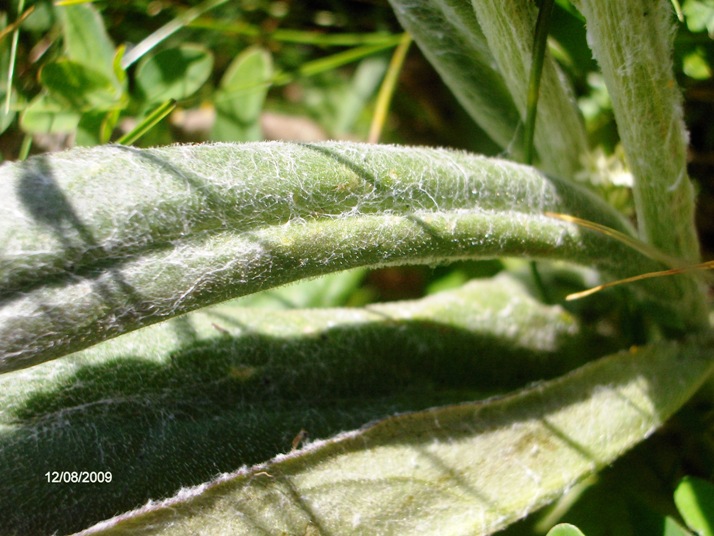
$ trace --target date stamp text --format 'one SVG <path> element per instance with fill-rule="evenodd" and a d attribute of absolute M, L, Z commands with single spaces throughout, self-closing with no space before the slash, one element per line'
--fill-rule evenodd
<path fill-rule="evenodd" d="M 112 481 L 112 475 L 111 471 L 49 471 L 44 474 L 48 483 L 80 484 L 109 483 Z"/>

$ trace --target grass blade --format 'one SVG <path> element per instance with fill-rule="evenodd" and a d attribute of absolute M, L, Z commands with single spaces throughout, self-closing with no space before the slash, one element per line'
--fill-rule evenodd
<path fill-rule="evenodd" d="M 400 42 L 391 59 L 386 75 L 378 93 L 375 110 L 368 136 L 368 143 L 377 143 L 381 135 L 382 129 L 386 120 L 391 101 L 395 90 L 398 78 L 400 72 L 412 41 L 411 37 L 408 33 L 404 33 Z"/>
<path fill-rule="evenodd" d="M 529 165 L 533 165 L 533 159 L 535 154 L 534 139 L 541 78 L 551 18 L 554 4 L 554 0 L 543 0 L 539 9 L 535 32 L 531 67 L 529 78 L 527 101 L 527 112 L 524 133 L 524 162 Z"/>
<path fill-rule="evenodd" d="M 18 11 L 23 14 L 16 20 L 16 24 L 12 30 L 12 38 L 7 79 L 7 89 L 4 107 L 4 113 L 9 115 L 11 100 L 15 67 L 17 55 L 17 48 L 19 37 L 19 33 L 21 21 L 28 16 L 34 8 L 34 5 L 26 12 L 23 13 L 25 0 L 19 0 Z"/>
<path fill-rule="evenodd" d="M 227 2 L 227 0 L 206 0 L 200 4 L 187 10 L 183 13 L 151 34 L 126 53 L 121 60 L 122 69 L 126 69 L 166 39 L 181 29 L 206 12 L 219 6 Z"/>
<path fill-rule="evenodd" d="M 131 145 L 144 135 L 174 110 L 176 106 L 176 102 L 174 99 L 170 99 L 158 106 L 158 107 L 148 115 L 135 127 L 129 132 L 118 139 L 116 143 L 123 145 Z"/>

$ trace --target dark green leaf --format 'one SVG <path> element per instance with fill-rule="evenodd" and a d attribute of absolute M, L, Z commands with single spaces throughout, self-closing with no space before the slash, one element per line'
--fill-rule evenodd
<path fill-rule="evenodd" d="M 40 74 L 40 80 L 54 100 L 63 103 L 74 111 L 101 111 L 117 105 L 121 98 L 121 94 L 114 83 L 101 72 L 77 62 L 69 60 L 60 60 L 44 66 Z"/>
<path fill-rule="evenodd" d="M 149 104 L 161 102 L 171 99 L 179 100 L 184 99 L 192 95 L 204 84 L 211 74 L 213 63 L 213 56 L 210 51 L 199 45 L 185 44 L 178 47 L 164 50 L 152 56 L 143 58 L 138 65 L 136 72 L 136 84 L 144 101 Z"/>

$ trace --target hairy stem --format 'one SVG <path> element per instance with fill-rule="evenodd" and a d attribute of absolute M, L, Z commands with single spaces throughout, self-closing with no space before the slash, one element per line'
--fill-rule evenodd
<path fill-rule="evenodd" d="M 686 168 L 686 151 L 688 138 L 683 119 L 681 95 L 674 78 L 671 59 L 672 15 L 668 0 L 629 0 L 623 3 L 606 0 L 575 0 L 575 4 L 586 17 L 588 41 L 601 68 L 611 97 L 619 131 L 634 178 L 634 194 L 640 237 L 666 253 L 694 264 L 699 260 L 699 247 L 694 221 L 694 193 Z M 693 279 L 682 277 L 679 281 L 684 298 L 682 309 L 690 326 L 696 329 L 707 325 L 707 313 L 701 289 Z"/>

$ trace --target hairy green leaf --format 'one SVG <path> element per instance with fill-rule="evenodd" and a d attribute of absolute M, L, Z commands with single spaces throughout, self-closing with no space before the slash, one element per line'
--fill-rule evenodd
<path fill-rule="evenodd" d="M 583 121 L 579 114 L 571 91 L 550 55 L 546 51 L 541 78 L 535 132 L 535 145 L 540 161 L 540 166 L 547 171 L 565 178 L 573 178 L 581 166 L 580 158 L 587 152 L 587 140 Z M 532 59 L 537 10 L 534 2 L 519 0 L 472 0 L 473 8 L 497 65 L 521 117 L 525 122 L 529 79 Z"/>
<path fill-rule="evenodd" d="M 197 532 L 241 534 L 269 533 L 306 534 L 422 534 L 489 535 L 550 501 L 585 476 L 606 465 L 647 436 L 687 400 L 711 372 L 713 365 L 708 349 L 699 344 L 662 343 L 608 356 L 562 377 L 506 397 L 398 415 L 276 458 L 269 462 L 221 476 L 198 487 L 183 490 L 172 499 L 148 505 L 103 523 L 82 534 L 193 534 Z"/>
<path fill-rule="evenodd" d="M 0 489 L 0 513 L 4 534 L 70 533 L 154 499 L 173 496 L 182 486 L 195 485 L 242 466 L 260 463 L 288 450 L 301 428 L 313 439 L 325 438 L 392 413 L 475 399 L 534 379 L 555 376 L 604 351 L 602 341 L 593 340 L 562 307 L 541 305 L 510 277 L 501 276 L 421 300 L 374 305 L 362 309 L 260 310 L 224 304 L 131 333 L 72 356 L 0 377 L 0 466 L 4 477 Z M 111 484 L 48 484 L 46 471 L 75 470 L 111 471 Z"/>
<path fill-rule="evenodd" d="M 141 150 L 120 146 L 79 149 L 0 167 L 0 371 L 17 369 L 72 352 L 113 336 L 213 303 L 300 279 L 360 266 L 380 266 L 411 263 L 441 263 L 457 259 L 514 256 L 561 259 L 596 266 L 620 278 L 658 269 L 659 264 L 602 234 L 542 215 L 546 211 L 570 213 L 628 232 L 627 227 L 613 209 L 570 182 L 548 178 L 530 167 L 447 150 L 339 143 L 309 145 L 276 143 L 222 144 Z M 666 307 L 678 298 L 668 278 L 639 284 Z"/>
<path fill-rule="evenodd" d="M 516 159 L 520 159 L 522 151 L 516 138 L 520 117 L 504 81 L 496 68 L 494 59 L 468 0 L 440 0 L 427 2 L 411 0 L 390 0 L 399 21 L 412 36 L 447 85 L 470 115 L 494 141 L 511 153 Z"/>

